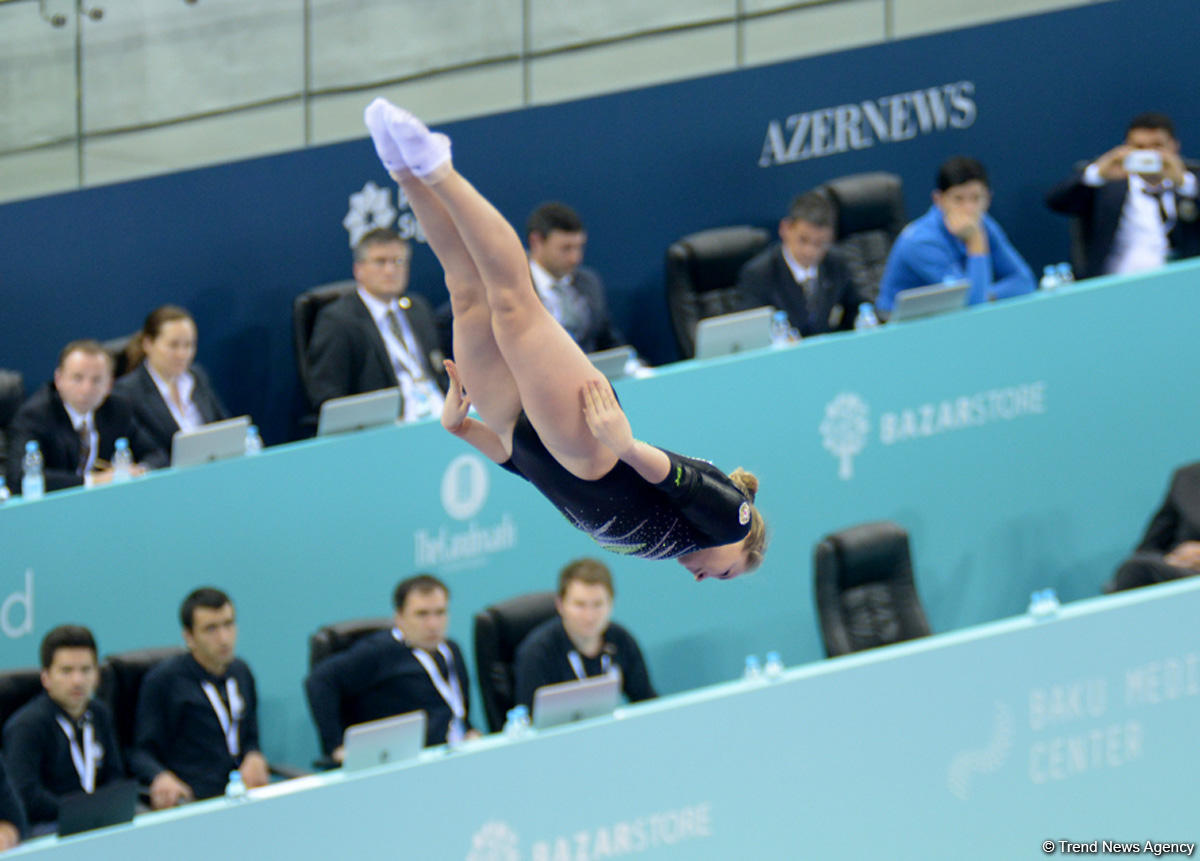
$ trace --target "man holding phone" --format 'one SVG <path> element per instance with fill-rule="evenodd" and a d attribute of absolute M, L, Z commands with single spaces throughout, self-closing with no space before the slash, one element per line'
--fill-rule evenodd
<path fill-rule="evenodd" d="M 1080 165 L 1072 176 L 1048 193 L 1046 203 L 1052 210 L 1079 218 L 1086 259 L 1079 277 L 1144 271 L 1158 267 L 1171 260 L 1200 255 L 1200 222 L 1197 204 L 1197 165 L 1182 159 L 1172 119 L 1161 113 L 1143 113 L 1129 123 L 1124 142 L 1087 165 Z"/>

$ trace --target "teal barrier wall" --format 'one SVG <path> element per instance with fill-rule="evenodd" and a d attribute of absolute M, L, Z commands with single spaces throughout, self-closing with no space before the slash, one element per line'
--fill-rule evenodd
<path fill-rule="evenodd" d="M 894 518 L 911 531 L 918 587 L 935 631 L 948 631 L 1021 612 L 1032 589 L 1053 585 L 1065 601 L 1092 595 L 1136 541 L 1177 464 L 1196 459 L 1200 403 L 1177 379 L 1180 369 L 1199 364 L 1200 263 L 1185 263 L 1141 278 L 1097 280 L 1054 295 L 1034 296 L 878 331 L 809 340 L 791 349 L 669 367 L 652 378 L 618 384 L 639 436 L 730 468 L 741 463 L 762 476 L 761 502 L 774 536 L 761 572 L 732 582 L 692 583 L 680 565 L 608 557 L 619 585 L 615 617 L 637 632 L 659 690 L 673 693 L 735 677 L 746 653 L 779 649 L 790 666 L 817 660 L 823 655 L 811 599 L 811 549 L 825 532 L 865 520 Z M 54 494 L 36 503 L 6 505 L 0 517 L 0 666 L 32 665 L 40 637 L 55 624 L 74 620 L 93 626 L 104 652 L 179 641 L 176 607 L 187 590 L 209 582 L 233 594 L 241 623 L 240 651 L 257 672 L 265 750 L 271 758 L 304 764 L 316 751 L 316 739 L 302 694 L 307 635 L 323 622 L 387 613 L 394 582 L 420 569 L 438 572 L 453 587 L 451 632 L 469 651 L 471 614 L 494 600 L 551 586 L 562 563 L 595 548 L 522 481 L 498 470 L 431 423 L 269 449 L 259 457 L 152 475 L 127 485 Z"/>
<path fill-rule="evenodd" d="M 626 709 L 627 713 L 509 743 L 498 735 L 444 756 L 352 775 L 330 774 L 254 791 L 247 802 L 215 801 L 142 817 L 106 832 L 28 846 L 25 851 L 57 861 L 103 858 L 211 859 L 216 853 L 242 858 L 415 858 L 442 861 L 584 861 L 637 856 L 652 859 L 791 861 L 798 859 L 1021 859 L 1066 854 L 1058 841 L 1101 845 L 1100 840 L 1136 844 L 1145 856 L 1171 842 L 1196 847 L 1195 780 L 1200 758 L 1193 734 L 1200 717 L 1200 661 L 1193 621 L 1200 612 L 1200 580 L 1080 603 L 1045 622 L 1021 618 L 792 670 L 774 683 L 731 683 Z"/>

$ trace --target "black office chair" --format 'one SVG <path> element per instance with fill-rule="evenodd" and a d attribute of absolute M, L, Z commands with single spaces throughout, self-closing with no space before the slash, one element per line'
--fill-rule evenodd
<path fill-rule="evenodd" d="M 859 525 L 827 535 L 817 546 L 815 552 L 815 600 L 826 653 L 831 657 L 930 635 L 931 631 L 915 587 L 907 532 L 894 522 L 882 521 Z"/>
<path fill-rule="evenodd" d="M 115 380 L 130 370 L 128 350 L 133 339 L 140 336 L 140 331 L 107 340 L 101 343 L 105 350 L 112 358 L 114 366 L 113 374 Z"/>
<path fill-rule="evenodd" d="M 763 228 L 742 225 L 709 229 L 685 236 L 673 243 L 666 251 L 666 287 L 669 314 L 681 357 L 686 359 L 695 355 L 695 332 L 698 320 L 746 309 L 748 305 L 736 286 L 741 266 L 770 243 L 770 233 Z"/>
<path fill-rule="evenodd" d="M 489 730 L 495 732 L 502 730 L 508 712 L 515 704 L 515 680 L 514 663 L 517 646 L 531 630 L 556 615 L 555 592 L 548 591 L 520 595 L 490 606 L 476 614 L 474 618 L 474 646 L 476 670 Z"/>
<path fill-rule="evenodd" d="M 100 669 L 100 682 L 97 695 L 109 708 L 112 713 L 116 734 L 128 770 L 135 738 L 135 727 L 138 698 L 142 682 L 147 672 L 163 660 L 180 654 L 185 651 L 176 645 L 138 649 L 107 655 Z"/>
<path fill-rule="evenodd" d="M 355 619 L 323 626 L 309 636 L 309 672 L 318 664 L 329 657 L 347 649 L 361 638 L 380 631 L 392 629 L 395 621 L 390 617 L 377 617 Z M 363 721 L 357 711 L 355 702 L 348 701 L 341 704 L 341 725 L 347 728 Z M 314 767 L 321 770 L 327 770 L 337 767 L 337 763 L 329 757 L 321 757 L 314 761 Z"/>
<path fill-rule="evenodd" d="M 885 172 L 869 172 L 838 177 L 821 186 L 816 190 L 832 202 L 836 212 L 835 242 L 833 246 L 847 261 L 853 277 L 867 292 L 866 298 L 872 300 L 876 297 L 888 255 L 894 242 L 906 223 L 902 184 L 900 176 Z"/>
<path fill-rule="evenodd" d="M 314 413 L 309 419 L 315 428 L 315 412 L 319 407 L 311 392 L 311 381 L 307 355 L 317 315 L 322 308 L 346 294 L 356 289 L 356 282 L 351 279 L 313 287 L 298 295 L 293 301 L 293 337 L 295 358 L 297 370 L 306 399 Z"/>
<path fill-rule="evenodd" d="M 0 476 L 4 476 L 6 472 L 8 452 L 8 442 L 7 431 L 16 413 L 23 402 L 25 396 L 22 376 L 19 372 L 0 368 Z"/>
<path fill-rule="evenodd" d="M 9 718 L 43 690 L 40 667 L 7 670 L 0 673 L 0 728 L 2 728 Z"/>

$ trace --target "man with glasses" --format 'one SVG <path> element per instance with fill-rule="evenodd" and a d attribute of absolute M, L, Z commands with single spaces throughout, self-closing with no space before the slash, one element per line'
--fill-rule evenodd
<path fill-rule="evenodd" d="M 991 192 L 986 171 L 977 159 L 957 155 L 943 163 L 938 172 L 936 189 L 932 194 L 933 203 L 928 212 L 908 225 L 897 239 L 888 257 L 876 304 L 879 309 L 890 312 L 894 306 L 896 295 L 903 290 L 962 280 L 969 282 L 968 303 L 975 304 L 1030 293 L 1036 286 L 1031 269 L 1012 245 L 998 223 L 987 214 L 991 199 Z"/>
<path fill-rule="evenodd" d="M 399 386 L 403 397 L 402 417 L 405 421 L 440 415 L 447 382 L 431 307 L 423 297 L 406 295 L 411 251 L 409 244 L 389 228 L 378 228 L 366 233 L 355 247 L 353 271 L 357 289 L 328 304 L 317 315 L 307 353 L 314 410 L 328 399 Z"/>

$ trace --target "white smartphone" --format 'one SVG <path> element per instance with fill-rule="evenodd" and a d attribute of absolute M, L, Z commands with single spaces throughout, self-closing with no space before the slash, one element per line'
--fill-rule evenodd
<path fill-rule="evenodd" d="M 1157 174 L 1162 172 L 1163 162 L 1161 153 L 1156 150 L 1133 150 L 1126 157 L 1124 161 L 1124 167 L 1127 173 L 1136 174 Z"/>

